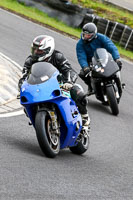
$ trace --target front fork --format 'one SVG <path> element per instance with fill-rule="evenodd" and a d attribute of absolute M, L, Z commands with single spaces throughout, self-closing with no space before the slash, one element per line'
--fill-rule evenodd
<path fill-rule="evenodd" d="M 54 134 L 59 135 L 60 135 L 60 129 L 59 124 L 57 119 L 57 115 L 55 111 L 48 111 L 49 115 L 51 119 L 51 127 Z"/>
<path fill-rule="evenodd" d="M 55 106 L 51 104 L 51 106 L 46 106 L 48 105 L 41 106 L 43 107 L 38 106 L 37 111 L 43 111 L 43 110 L 47 112 L 50 118 L 51 122 L 50 124 L 52 133 L 56 135 L 60 136 L 60 122 L 58 122 L 58 119 L 56 118 L 58 118 Z"/>
<path fill-rule="evenodd" d="M 121 98 L 122 94 L 122 88 L 121 79 L 120 72 L 119 70 L 116 74 L 116 79 L 115 77 L 116 84 L 118 88 L 119 95 Z"/>

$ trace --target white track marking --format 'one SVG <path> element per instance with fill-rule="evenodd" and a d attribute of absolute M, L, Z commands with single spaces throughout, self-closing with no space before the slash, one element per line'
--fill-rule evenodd
<path fill-rule="evenodd" d="M 16 111 L 7 113 L 0 114 L 0 118 L 4 118 L 16 116 L 24 114 L 24 111 L 22 110 L 18 110 L 20 111 Z"/>

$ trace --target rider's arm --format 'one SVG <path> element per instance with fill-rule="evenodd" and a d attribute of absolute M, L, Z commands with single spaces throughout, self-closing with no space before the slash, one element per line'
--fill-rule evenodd
<path fill-rule="evenodd" d="M 111 38 L 106 37 L 108 36 L 102 35 L 99 34 L 103 45 L 103 49 L 104 47 L 112 56 L 114 60 L 121 58 L 120 57 L 118 50 L 114 43 L 109 39 Z"/>
<path fill-rule="evenodd" d="M 72 69 L 71 65 L 61 52 L 57 52 L 55 55 L 56 64 L 55 62 L 55 64 L 60 73 L 62 74 L 63 82 L 75 83 L 78 76 L 78 74 Z"/>
<path fill-rule="evenodd" d="M 25 61 L 24 66 L 22 72 L 22 73 L 24 80 L 27 76 L 32 66 L 33 62 L 32 56 L 28 56 L 26 60 Z"/>
<path fill-rule="evenodd" d="M 84 46 L 82 39 L 80 39 L 77 44 L 76 46 L 76 50 L 77 58 L 79 63 L 82 68 L 89 67 L 87 59 L 87 56 L 85 51 Z"/>

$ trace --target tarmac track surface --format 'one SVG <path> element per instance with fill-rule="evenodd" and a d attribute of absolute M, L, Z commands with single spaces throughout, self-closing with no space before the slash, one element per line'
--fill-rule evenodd
<path fill-rule="evenodd" d="M 107 0 L 107 1 L 112 3 L 117 6 L 119 6 L 133 12 L 133 1 L 129 0 Z"/>
<path fill-rule="evenodd" d="M 132 77 L 133 72 L 132 63 L 129 63 L 123 60 L 123 67 L 122 74 L 123 80 L 126 84 L 126 88 L 123 94 L 120 104 L 120 113 L 118 117 L 113 116 L 108 108 L 109 107 L 103 107 L 94 97 L 90 97 L 88 108 L 91 118 L 91 140 L 90 149 L 82 156 L 73 155 L 68 149 L 62 150 L 58 156 L 54 159 L 49 159 L 44 156 L 39 148 L 33 127 L 28 127 L 28 120 L 25 115 L 16 116 L 7 118 L 0 118 L 0 161 L 1 165 L 0 170 L 0 199 L 4 200 L 11 199 L 15 200 L 24 199 L 31 199 L 60 200 L 64 199 L 75 200 L 104 200 L 132 200 L 133 194 L 132 184 L 133 176 L 133 137 L 132 133 L 133 127 L 133 103 L 132 99 L 133 95 L 132 88 L 133 88 Z M 47 34 L 52 36 L 55 38 L 56 48 L 64 52 L 66 56 L 74 68 L 79 72 L 80 68 L 76 60 L 75 49 L 76 41 L 45 28 L 30 22 L 10 13 L 0 10 L 0 51 L 16 62 L 21 66 L 23 65 L 25 58 L 30 54 L 30 45 L 34 37 L 40 34 Z M 86 90 L 86 87 L 80 79 L 78 81 Z"/>

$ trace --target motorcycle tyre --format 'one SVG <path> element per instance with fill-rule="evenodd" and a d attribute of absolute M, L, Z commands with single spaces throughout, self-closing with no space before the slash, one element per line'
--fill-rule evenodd
<path fill-rule="evenodd" d="M 50 120 L 51 120 L 49 114 L 45 111 L 41 111 L 36 114 L 35 121 L 35 126 L 37 139 L 40 147 L 42 151 L 46 156 L 50 158 L 54 158 L 59 152 L 60 148 L 60 138 L 59 136 L 55 136 L 58 137 L 58 142 L 57 147 L 53 146 L 52 148 L 50 141 L 51 143 L 50 139 L 49 135 L 50 135 L 48 128 Z"/>
<path fill-rule="evenodd" d="M 86 137 L 82 136 L 81 135 L 82 138 L 81 139 L 76 146 L 70 147 L 69 148 L 72 153 L 80 155 L 84 153 L 88 150 L 90 141 L 90 139 L 88 135 Z"/>
<path fill-rule="evenodd" d="M 114 90 L 113 86 L 109 86 L 107 87 L 106 88 L 106 92 L 108 100 L 109 105 L 111 109 L 113 115 L 117 116 L 119 114 L 119 110 L 117 101 Z"/>

